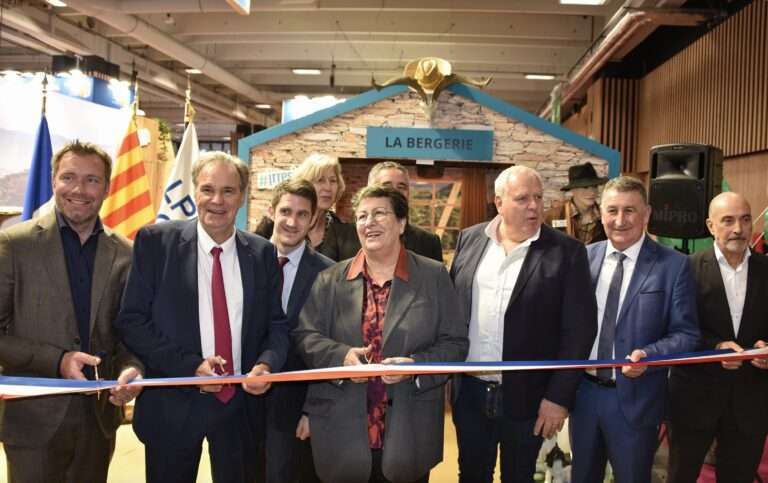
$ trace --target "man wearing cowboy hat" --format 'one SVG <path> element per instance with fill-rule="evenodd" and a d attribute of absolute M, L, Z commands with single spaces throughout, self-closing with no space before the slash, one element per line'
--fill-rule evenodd
<path fill-rule="evenodd" d="M 572 198 L 560 206 L 554 207 L 545 213 L 545 223 L 568 234 L 586 244 L 604 240 L 606 236 L 600 218 L 599 206 L 597 202 L 599 186 L 607 182 L 607 178 L 599 177 L 591 163 L 587 163 L 571 166 L 568 171 L 569 183 L 560 190 L 571 192 Z"/>

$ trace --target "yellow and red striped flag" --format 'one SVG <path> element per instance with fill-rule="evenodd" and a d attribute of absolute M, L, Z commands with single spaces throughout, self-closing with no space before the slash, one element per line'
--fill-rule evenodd
<path fill-rule="evenodd" d="M 132 240 L 141 227 L 154 222 L 155 215 L 138 134 L 136 119 L 132 117 L 126 134 L 119 150 L 117 159 L 113 166 L 110 185 L 109 193 L 102 206 L 100 213 L 102 223 L 117 232 Z"/>

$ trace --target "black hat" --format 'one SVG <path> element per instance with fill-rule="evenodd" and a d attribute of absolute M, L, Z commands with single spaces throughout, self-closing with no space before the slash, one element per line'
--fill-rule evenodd
<path fill-rule="evenodd" d="M 567 191 L 576 188 L 581 188 L 601 185 L 607 182 L 608 178 L 602 177 L 598 177 L 596 172 L 591 163 L 587 162 L 587 163 L 569 167 L 568 172 L 569 183 L 561 188 L 562 191 Z"/>

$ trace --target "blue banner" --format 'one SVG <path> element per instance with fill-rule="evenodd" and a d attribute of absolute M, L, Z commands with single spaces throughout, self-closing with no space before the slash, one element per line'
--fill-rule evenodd
<path fill-rule="evenodd" d="M 367 127 L 367 158 L 402 158 L 442 160 L 491 161 L 493 157 L 493 131 L 488 130 L 405 128 Z"/>
<path fill-rule="evenodd" d="M 38 129 L 31 165 L 26 186 L 22 216 L 21 220 L 27 220 L 33 218 L 36 211 L 52 197 L 52 175 L 51 168 L 52 148 L 50 135 L 47 121 L 45 115 L 42 115 Z"/>

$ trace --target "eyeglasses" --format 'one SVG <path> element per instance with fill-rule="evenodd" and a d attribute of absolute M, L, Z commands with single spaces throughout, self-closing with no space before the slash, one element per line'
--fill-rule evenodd
<path fill-rule="evenodd" d="M 383 222 L 389 214 L 394 212 L 390 210 L 380 209 L 374 209 L 370 214 L 366 212 L 360 212 L 355 214 L 355 222 L 359 225 L 363 225 L 367 222 L 369 218 L 372 218 L 374 222 L 379 223 Z"/>

